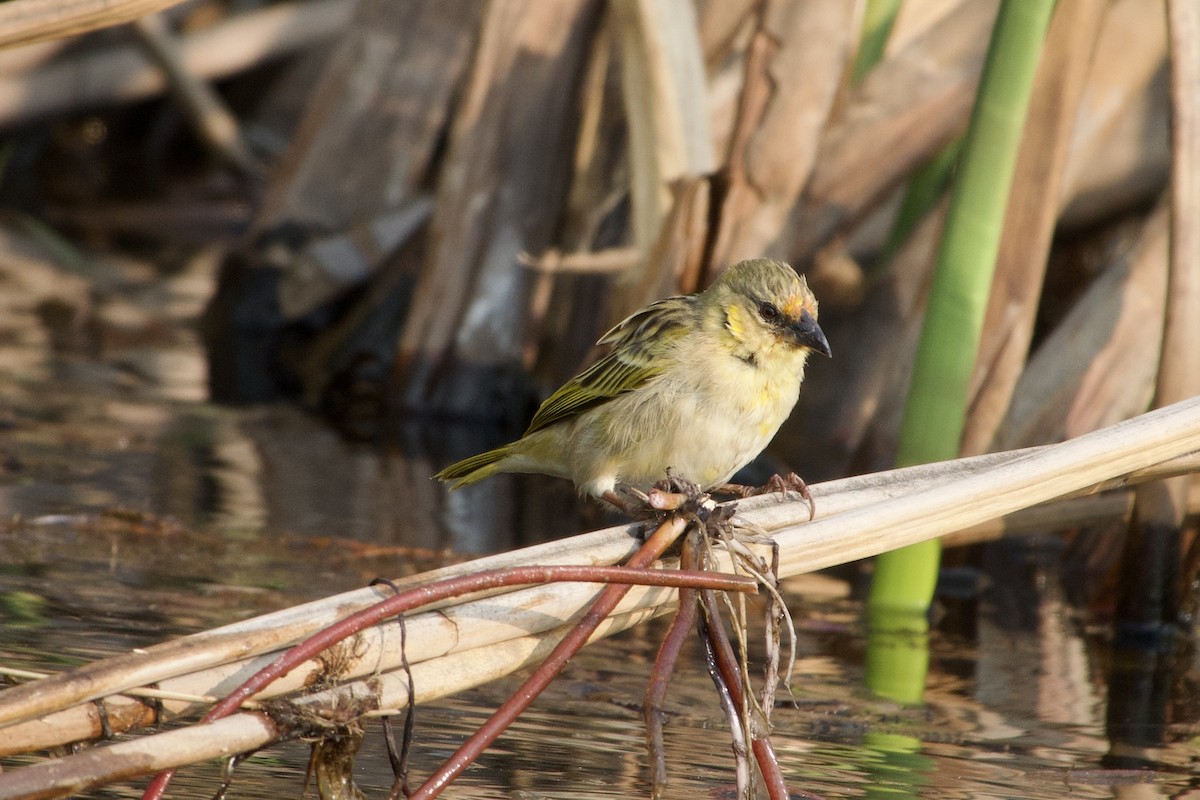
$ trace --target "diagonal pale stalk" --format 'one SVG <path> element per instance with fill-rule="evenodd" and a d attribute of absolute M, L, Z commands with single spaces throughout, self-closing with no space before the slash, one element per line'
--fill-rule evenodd
<path fill-rule="evenodd" d="M 682 0 L 615 0 L 609 6 L 621 52 L 621 83 L 629 129 L 629 165 L 631 176 L 632 229 L 636 245 L 646 254 L 656 239 L 663 220 L 671 206 L 670 183 L 680 178 L 710 172 L 715 162 L 705 103 L 705 73 L 693 3 Z"/>
<path fill-rule="evenodd" d="M 78 35 L 88 31 L 126 23 L 177 4 L 183 0 L 85 0 L 68 4 L 40 2 L 36 0 L 14 0 L 4 3 L 0 15 L 0 47 L 12 47 L 51 39 Z"/>
<path fill-rule="evenodd" d="M 1009 513 L 1145 471 L 1149 467 L 1200 451 L 1200 398 L 1193 398 L 1057 445 L 909 469 L 813 487 L 823 515 L 809 524 L 807 504 L 765 497 L 739 502 L 739 517 L 770 532 L 779 545 L 781 578 L 871 556 L 883 551 L 988 522 Z M 87 773 L 90 787 L 130 777 L 131 764 L 146 773 L 259 747 L 273 740 L 280 732 L 260 713 L 246 712 L 219 721 L 134 739 L 0 775 L 0 798 L 64 796 L 81 790 L 79 772 Z M 493 661 L 511 648 L 506 644 L 489 648 L 485 658 L 455 675 L 458 691 L 529 663 L 529 651 L 502 657 L 506 664 L 499 669 Z M 606 541 L 628 552 L 629 541 L 625 527 L 579 537 L 567 547 L 583 545 L 575 558 L 584 559 Z M 529 564 L 533 548 L 487 560 L 489 565 L 512 560 Z M 429 677 L 463 666 L 448 658 L 445 665 L 430 663 Z M 1195 456 L 1169 467 L 1173 471 L 1198 469 Z M 402 703 L 404 680 L 396 679 L 394 695 Z M 581 607 L 595 595 L 589 588 L 580 599 Z M 345 609 L 345 595 L 333 605 Z M 514 640 L 513 650 L 525 646 Z M 419 691 L 424 677 L 417 675 Z"/>
<path fill-rule="evenodd" d="M 957 455 L 965 418 L 969 379 L 973 367 L 999 243 L 1009 189 L 1041 45 L 1054 3 L 1004 1 L 997 17 L 963 152 L 914 364 L 914 370 L 902 425 L 897 461 L 900 466 L 947 459 Z M 911 549 L 879 558 L 869 601 L 873 607 L 927 609 L 936 581 L 939 548 L 935 539 Z"/>

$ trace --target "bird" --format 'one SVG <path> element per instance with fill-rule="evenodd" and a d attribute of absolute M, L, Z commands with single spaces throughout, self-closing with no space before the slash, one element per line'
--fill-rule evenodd
<path fill-rule="evenodd" d="M 433 476 L 456 490 L 500 473 L 540 473 L 571 480 L 580 494 L 606 500 L 621 510 L 630 510 L 622 493 L 639 497 L 668 475 L 677 475 L 706 491 L 727 485 L 728 480 L 767 446 L 796 405 L 808 357 L 813 351 L 831 357 L 831 348 L 818 322 L 818 303 L 803 277 L 783 261 L 751 258 L 728 267 L 702 292 L 659 299 L 626 318 L 597 340 L 607 351 L 542 402 L 520 439 L 450 465 Z M 800 480 L 799 489 L 812 503 Z"/>

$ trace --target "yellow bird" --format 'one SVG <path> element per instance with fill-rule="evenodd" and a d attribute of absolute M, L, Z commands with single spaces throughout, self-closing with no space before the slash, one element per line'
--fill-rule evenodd
<path fill-rule="evenodd" d="M 828 342 L 817 322 L 818 305 L 804 278 L 783 262 L 755 258 L 727 268 L 704 292 L 655 301 L 617 325 L 597 341 L 611 350 L 552 394 L 539 408 L 521 439 L 449 466 L 434 476 L 458 489 L 502 472 L 541 473 L 573 480 L 579 493 L 605 499 L 626 509 L 615 489 L 633 488 L 644 492 L 671 472 L 709 489 L 722 485 L 763 450 L 795 407 L 810 351 L 831 355 Z"/>

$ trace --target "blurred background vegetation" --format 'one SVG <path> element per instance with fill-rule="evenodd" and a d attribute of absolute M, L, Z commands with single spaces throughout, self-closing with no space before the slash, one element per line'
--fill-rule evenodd
<path fill-rule="evenodd" d="M 790 261 L 814 286 L 835 359 L 813 364 L 798 410 L 774 443 L 770 458 L 814 481 L 893 466 L 921 326 L 958 164 L 999 0 L 456 0 L 158 1 L 62 4 L 14 0 L 1 9 L 0 110 L 3 144 L 0 194 L 7 249 L 34 248 L 86 276 L 96 253 L 149 252 L 160 271 L 182 270 L 203 251 L 215 279 L 202 320 L 212 398 L 240 404 L 289 398 L 329 415 L 354 438 L 386 438 L 414 419 L 521 426 L 531 406 L 579 368 L 601 332 L 631 310 L 665 294 L 693 291 L 735 260 L 765 255 Z M 1059 0 L 1044 36 L 1018 149 L 957 450 L 967 454 L 1057 441 L 1144 411 L 1154 399 L 1167 312 L 1171 96 L 1166 6 L 1144 0 Z M 63 347 L 101 347 L 115 325 L 97 318 L 85 291 L 47 305 L 45 312 L 70 321 Z M 426 457 L 434 468 L 480 447 L 477 438 L 441 434 Z"/>

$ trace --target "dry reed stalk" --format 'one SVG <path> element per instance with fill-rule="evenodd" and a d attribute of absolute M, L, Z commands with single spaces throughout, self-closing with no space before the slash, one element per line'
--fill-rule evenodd
<path fill-rule="evenodd" d="M 1155 197 L 1164 186 L 1169 158 L 1166 116 L 1168 112 L 1163 77 L 1166 57 L 1166 21 L 1163 13 L 1149 13 L 1143 0 L 1114 0 L 1107 4 L 1074 127 L 1063 185 L 1063 226 L 1074 227 L 1103 220 Z"/>
<path fill-rule="evenodd" d="M 1191 477 L 1186 507 L 1189 514 L 1200 513 L 1200 482 L 1195 474 L 1200 472 L 1200 453 L 1177 459 L 1171 460 L 1099 494 L 1091 493 L 1069 497 L 1023 510 L 998 519 L 976 525 L 944 538 L 942 543 L 948 547 L 979 543 L 1008 537 L 1106 524 L 1113 526 L 1126 526 L 1132 518 L 1135 488 L 1149 481 L 1180 476 Z"/>
<path fill-rule="evenodd" d="M 693 4 L 687 0 L 663 3 L 646 0 L 622 0 L 611 5 L 614 37 L 620 48 L 619 70 L 628 139 L 627 152 L 632 240 L 643 256 L 636 268 L 623 273 L 611 293 L 608 317 L 611 324 L 657 299 L 698 289 L 710 215 L 708 177 L 717 166 L 711 133 L 704 62 Z"/>
<path fill-rule="evenodd" d="M 644 259 L 644 252 L 631 245 L 616 246 L 612 241 L 598 242 L 599 231 L 615 206 L 627 197 L 627 177 L 611 167 L 623 160 L 626 147 L 623 103 L 615 91 L 607 91 L 616 80 L 616 34 L 611 7 L 606 12 L 590 45 L 586 65 L 581 79 L 577 131 L 571 168 L 571 185 L 564 205 L 562 229 L 557 236 L 557 245 L 523 259 L 526 266 L 547 274 L 538 276 L 531 311 L 534 320 L 528 337 L 525 365 L 531 371 L 538 354 L 537 337 L 545 332 L 543 325 L 549 314 L 562 311 L 566 303 L 550 305 L 554 272 L 608 274 L 634 270 Z"/>
<path fill-rule="evenodd" d="M 160 70 L 148 62 L 139 47 L 133 45 L 109 48 L 56 60 L 24 74 L 0 77 L 0 125 L 10 126 L 53 114 L 151 97 L 164 91 L 168 83 Z M 179 57 L 186 71 L 197 78 L 220 78 L 307 47 L 336 33 L 349 19 L 351 6 L 339 0 L 306 0 L 302 2 L 282 3 L 231 17 L 208 28 L 181 36 Z M 0 4 L 0 31 L 5 30 L 3 15 L 22 0 Z M 87 75 L 87 81 L 79 81 L 79 75 Z"/>
<path fill-rule="evenodd" d="M 880 63 L 852 92 L 822 137 L 812 176 L 787 225 L 793 241 L 791 263 L 805 264 L 838 232 L 857 220 L 966 127 L 997 3 L 993 0 L 979 0 L 962 4 L 904 50 Z"/>
<path fill-rule="evenodd" d="M 855 560 L 953 532 L 1069 493 L 1200 448 L 1200 397 L 1196 397 L 1012 460 L 961 479 L 951 479 L 927 489 L 835 515 L 824 516 L 807 525 L 796 525 L 794 519 L 777 522 L 779 509 L 760 508 L 752 519 L 771 533 L 780 547 L 780 576 L 785 576 Z M 846 530 L 854 531 L 854 537 L 845 537 Z"/>
<path fill-rule="evenodd" d="M 747 258 L 767 256 L 786 257 L 789 253 L 779 240 L 787 219 L 814 167 L 819 143 L 845 75 L 853 48 L 855 4 L 829 0 L 783 0 L 764 4 L 759 11 L 746 56 L 741 91 L 723 175 L 724 188 L 712 249 L 712 267 L 718 270 Z"/>
<path fill-rule="evenodd" d="M 724 62 L 735 59 L 737 51 L 744 47 L 747 28 L 753 25 L 753 16 L 758 12 L 759 0 L 728 0 L 720 3 L 702 3 L 699 12 L 699 34 L 705 56 L 705 60 L 710 72 Z"/>
<path fill-rule="evenodd" d="M 320 79 L 310 91 L 305 112 L 273 174 L 254 221 L 257 231 L 270 231 L 281 225 L 296 225 L 322 233 L 289 263 L 278 290 L 282 314 L 290 320 L 307 313 L 353 285 L 362 283 L 407 236 L 373 236 L 361 229 L 423 202 L 431 189 L 423 184 L 434 170 L 436 155 L 454 109 L 453 99 L 469 64 L 484 5 L 472 3 L 449 4 L 427 0 L 399 4 L 386 0 L 365 0 L 354 5 L 354 14 L 323 65 Z M 325 379 L 341 365 L 325 366 Z"/>
<path fill-rule="evenodd" d="M 93 30 L 129 22 L 145 15 L 179 4 L 183 0 L 73 0 L 69 3 L 62 0 L 11 0 L 0 4 L 0 48 L 9 47 L 80 34 Z"/>
<path fill-rule="evenodd" d="M 23 73 L 40 67 L 49 62 L 70 45 L 68 40 L 59 39 L 12 47 L 0 50 L 0 75 L 6 75 Z"/>
<path fill-rule="evenodd" d="M 997 449 L 1008 449 L 1078 435 L 1135 415 L 1149 406 L 1157 363 L 1146 355 L 1159 352 L 1162 332 L 1168 238 L 1167 205 L 1161 204 L 1144 222 L 1131 247 L 1118 246 L 1113 260 L 1033 354 L 1019 380 L 1008 413 L 995 439 Z"/>
<path fill-rule="evenodd" d="M 1155 403 L 1160 406 L 1200 395 L 1200 103 L 1200 6 L 1186 0 L 1167 0 L 1171 60 L 1172 148 L 1169 267 L 1163 337 L 1156 388 Z M 1138 486 L 1136 500 L 1140 522 L 1178 529 L 1186 516 L 1188 479 L 1183 477 Z"/>
<path fill-rule="evenodd" d="M 703 58 L 700 47 L 694 4 L 688 0 L 617 0 L 610 5 L 616 41 L 620 48 L 620 70 L 629 139 L 628 152 L 632 214 L 631 228 L 635 245 L 648 253 L 672 204 L 670 186 L 674 181 L 711 172 L 715 164 L 709 125 Z"/>
<path fill-rule="evenodd" d="M 248 175 L 261 175 L 262 169 L 244 141 L 237 118 L 210 84 L 191 73 L 184 64 L 178 40 L 160 14 L 139 17 L 132 26 L 148 56 L 162 71 L 168 82 L 168 88 L 182 109 L 185 116 L 202 141 L 215 153 Z"/>
<path fill-rule="evenodd" d="M 448 149 L 441 166 L 427 254 L 399 337 L 396 370 L 400 406 L 470 417 L 494 406 L 498 381 L 506 381 L 522 361 L 527 292 L 519 254 L 548 248 L 561 219 L 560 210 L 570 188 L 567 165 L 571 163 L 579 79 L 586 66 L 586 41 L 594 32 L 601 5 L 593 0 L 546 3 L 523 0 L 486 5 L 472 63 L 452 124 Z"/>
<path fill-rule="evenodd" d="M 884 57 L 888 58 L 904 49 L 915 39 L 937 24 L 960 5 L 971 0 L 906 0 L 901 3 L 884 51 Z"/>
<path fill-rule="evenodd" d="M 672 204 L 660 228 L 658 237 L 647 255 L 643 254 L 639 261 L 642 271 L 629 287 L 620 287 L 614 297 L 619 312 L 612 315 L 614 319 L 620 319 L 655 300 L 680 293 L 699 290 L 705 285 L 702 276 L 706 262 L 708 237 L 712 216 L 712 180 L 707 176 L 679 178 L 671 187 Z"/>
<path fill-rule="evenodd" d="M 1200 395 L 1200 224 L 1200 176 L 1200 109 L 1196 100 L 1200 87 L 1200 8 L 1194 2 L 1167 1 L 1170 56 L 1172 159 L 1170 190 L 1170 245 L 1161 349 L 1159 354 L 1154 403 L 1159 406 Z M 1192 576 L 1180 574 L 1184 543 L 1182 529 L 1187 516 L 1189 477 L 1183 476 L 1139 485 L 1135 490 L 1135 504 L 1122 555 L 1116 623 L 1118 634 L 1133 625 L 1142 631 L 1177 622 L 1184 612 L 1180 605 L 1181 588 Z"/>

